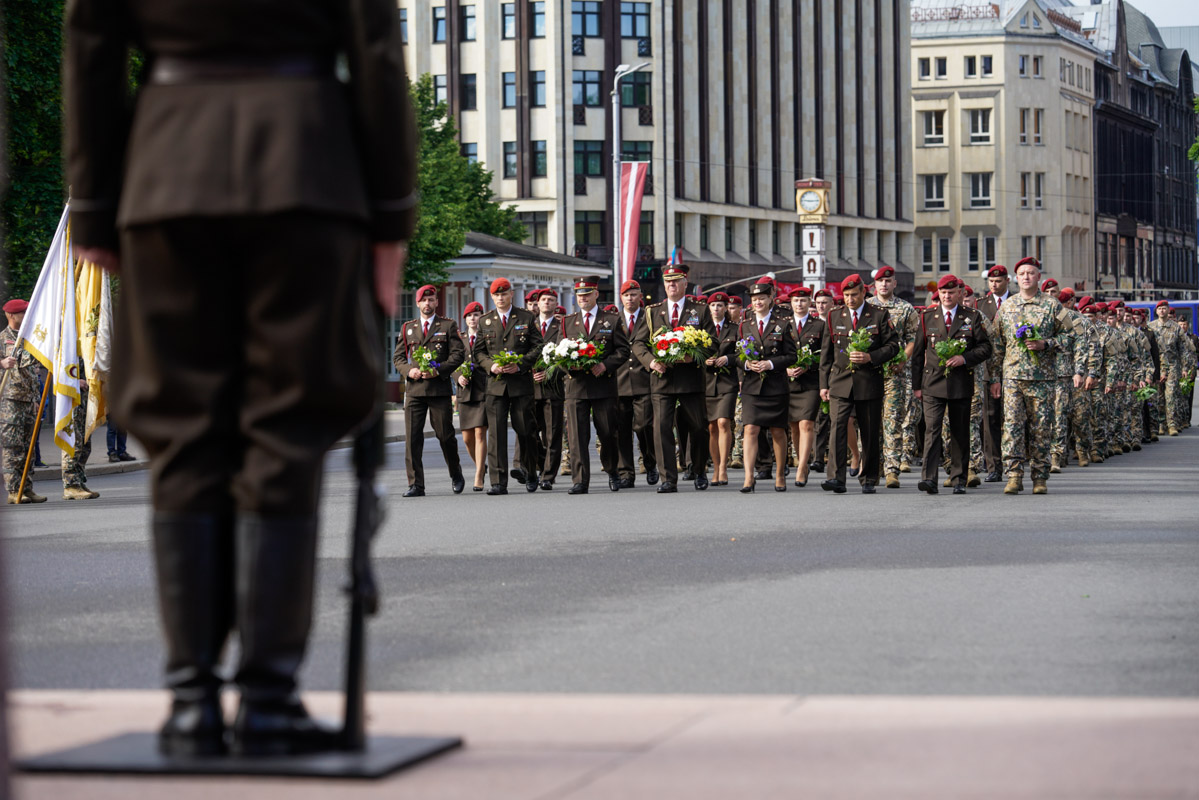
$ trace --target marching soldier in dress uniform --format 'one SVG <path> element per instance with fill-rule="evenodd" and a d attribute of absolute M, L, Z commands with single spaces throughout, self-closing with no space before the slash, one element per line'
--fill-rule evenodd
<path fill-rule="evenodd" d="M 942 417 L 949 416 L 950 479 L 954 494 L 965 494 L 970 441 L 970 408 L 975 388 L 975 368 L 990 357 L 992 350 L 984 316 L 976 310 L 965 307 L 961 302 L 964 284 L 955 276 L 945 275 L 938 283 L 939 306 L 925 310 L 922 314 L 912 361 L 914 390 L 922 403 L 925 422 L 925 438 L 922 460 L 922 473 L 918 488 L 930 494 L 938 493 L 937 476 L 943 453 Z M 951 340 L 963 342 L 964 351 L 942 362 L 936 351 L 936 344 Z"/>
<path fill-rule="evenodd" d="M 800 488 L 805 488 L 808 478 L 815 432 L 815 422 L 820 414 L 819 361 L 826 323 L 812 309 L 812 289 L 800 286 L 791 293 L 792 320 L 788 331 L 794 342 L 797 353 L 806 347 L 816 356 L 816 361 L 806 368 L 789 365 L 787 370 L 790 386 L 790 394 L 788 419 L 797 456 L 797 469 L 795 485 Z"/>
<path fill-rule="evenodd" d="M 730 468 L 740 469 L 744 467 L 743 456 L 743 437 L 742 402 L 739 392 L 735 404 L 735 411 L 733 421 L 733 443 L 729 463 Z M 741 296 L 732 294 L 727 305 L 727 316 L 730 324 L 737 326 L 743 317 L 744 307 L 744 302 Z"/>
<path fill-rule="evenodd" d="M 470 365 L 468 374 L 459 374 L 456 381 L 458 386 L 457 403 L 460 427 L 464 444 L 475 465 L 475 474 L 472 489 L 477 492 L 483 491 L 486 471 L 487 427 L 485 403 L 486 387 L 489 377 L 474 359 L 474 346 L 480 334 L 480 320 L 484 312 L 482 305 L 473 301 L 468 303 L 463 312 L 465 326 L 460 335 L 464 344 L 466 363 Z"/>
<path fill-rule="evenodd" d="M 651 337 L 663 329 L 668 331 L 678 327 L 691 327 L 705 331 L 714 339 L 715 330 L 707 306 L 685 299 L 688 268 L 683 263 L 666 267 L 663 277 L 667 299 L 648 306 L 638 321 L 633 343 L 633 353 L 651 373 L 651 389 L 655 434 L 655 451 L 664 477 L 657 491 L 663 493 L 676 493 L 678 477 L 674 429 L 676 422 L 687 429 L 690 436 L 691 464 L 696 473 L 694 484 L 697 491 L 706 490 L 710 484 L 705 472 L 708 459 L 707 421 L 704 391 L 703 361 L 712 354 L 710 349 L 700 353 L 700 357 L 668 366 L 655 359 L 651 346 Z"/>
<path fill-rule="evenodd" d="M 989 367 L 989 390 L 984 396 L 984 412 L 983 443 L 985 462 L 988 471 L 985 482 L 1000 482 L 1003 463 L 1001 448 L 1003 428 L 1002 375 Z M 995 265 L 985 273 L 990 291 L 978 301 L 977 308 L 993 327 L 998 309 L 1011 296 L 1009 272 L 1004 265 Z M 993 346 L 996 338 L 994 327 L 990 330 Z M 999 398 L 993 395 L 997 385 L 1000 393 Z"/>
<path fill-rule="evenodd" d="M 733 425 L 738 397 L 738 375 L 735 363 L 738 327 L 727 318 L 728 294 L 718 290 L 708 297 L 708 306 L 716 330 L 714 354 L 705 361 L 705 388 L 707 416 L 709 421 L 709 449 L 712 455 L 714 470 L 711 485 L 728 485 L 727 473 L 733 440 Z"/>
<path fill-rule="evenodd" d="M 590 468 L 590 432 L 594 420 L 602 468 L 609 475 L 609 489 L 615 492 L 621 488 L 618 471 L 619 451 L 617 442 L 616 407 L 618 396 L 615 373 L 628 360 L 629 350 L 627 335 L 618 314 L 597 309 L 599 277 L 589 276 L 575 280 L 574 289 L 580 310 L 563 321 L 563 338 L 593 343 L 603 361 L 589 368 L 569 371 L 565 379 L 565 402 L 573 484 L 569 494 L 586 494 L 589 488 Z"/>
<path fill-rule="evenodd" d="M 512 477 L 523 483 L 540 473 L 540 489 L 547 491 L 552 490 L 554 481 L 560 470 L 563 455 L 564 419 L 564 403 L 562 375 L 547 376 L 542 372 L 534 371 L 533 417 L 536 428 L 537 452 L 528 458 L 529 464 L 525 466 L 518 441 Z M 559 307 L 557 293 L 550 287 L 538 292 L 537 306 L 538 312 L 537 325 L 544 344 L 551 343 L 557 344 L 562 339 L 562 320 L 555 314 Z"/>
<path fill-rule="evenodd" d="M 259 0 L 72 0 L 67 7 L 64 94 L 73 242 L 79 257 L 121 274 L 110 406 L 113 419 L 146 446 L 152 466 L 153 542 L 173 707 L 158 742 L 167 755 L 218 755 L 226 749 L 219 666 L 225 639 L 236 628 L 241 646 L 234 680 L 242 695 L 228 746 L 243 756 L 277 755 L 337 749 L 343 739 L 314 722 L 299 699 L 297 679 L 311 627 L 323 458 L 332 445 L 381 408 L 383 363 L 379 349 L 378 305 L 393 314 L 398 276 L 416 217 L 416 139 L 395 5 L 389 0 Z M 127 49 L 136 43 L 148 65 L 135 105 L 128 102 Z M 348 69 L 341 80 L 335 70 L 339 54 Z"/>
<path fill-rule="evenodd" d="M 47 501 L 45 497 L 34 493 L 32 489 L 32 469 L 25 479 L 24 490 L 20 486 L 33 433 L 41 394 L 38 390 L 37 360 L 22 347 L 17 348 L 17 336 L 29 303 L 22 299 L 11 299 L 2 306 L 9 324 L 2 334 L 4 347 L 0 364 L 8 376 L 0 403 L 0 443 L 3 447 L 3 467 L 9 504 L 40 503 Z"/>
<path fill-rule="evenodd" d="M 510 282 L 504 278 L 496 278 L 490 286 L 490 294 L 495 307 L 481 318 L 481 337 L 476 341 L 474 354 L 477 362 L 489 376 L 485 400 L 489 433 L 488 442 L 488 459 L 492 484 L 487 493 L 492 496 L 506 495 L 509 474 L 507 443 L 509 420 L 525 453 L 536 453 L 535 429 L 532 417 L 533 382 L 532 369 L 540 356 L 542 342 L 535 316 L 527 310 L 513 307 L 513 292 Z M 537 475 L 526 474 L 525 489 L 531 493 L 538 489 Z M 518 357 L 516 361 L 504 364 L 496 361 L 497 356 L 508 354 Z"/>
<path fill-rule="evenodd" d="M 393 354 L 394 367 L 408 380 L 405 392 L 406 466 L 409 486 L 403 497 L 425 497 L 425 478 L 423 464 L 425 417 L 430 421 L 448 467 L 454 494 L 460 494 L 465 486 L 454 429 L 452 398 L 452 373 L 465 361 L 466 353 L 455 321 L 436 315 L 439 302 L 436 286 L 424 285 L 415 292 L 415 301 L 420 315 L 403 326 Z M 421 348 L 428 350 L 437 366 L 424 371 L 417 362 L 416 353 Z"/>
<path fill-rule="evenodd" d="M 1039 291 L 1040 265 L 1035 258 L 1027 257 L 1017 262 L 1015 270 L 1020 290 L 1000 306 L 994 326 L 992 373 L 1002 370 L 1003 387 L 991 386 L 991 399 L 1004 401 L 1003 456 L 1009 479 L 1004 491 L 1008 494 L 1016 494 L 1023 490 L 1023 475 L 1027 464 L 1030 468 L 1035 494 L 1047 494 L 1054 416 L 1053 400 L 1057 378 L 1055 354 L 1073 346 L 1073 324 L 1059 302 Z"/>
<path fill-rule="evenodd" d="M 898 336 L 905 359 L 904 363 L 885 368 L 883 422 L 883 465 L 887 488 L 900 488 L 899 473 L 911 471 L 904 439 L 913 439 L 914 433 L 907 430 L 910 416 L 914 432 L 915 420 L 911 413 L 914 402 L 910 361 L 919 329 L 919 318 L 911 304 L 894 294 L 897 283 L 893 266 L 882 266 L 874 272 L 876 295 L 866 301 L 886 310 Z"/>
<path fill-rule="evenodd" d="M 651 486 L 658 484 L 659 476 L 654 449 L 653 412 L 650 400 L 650 374 L 632 352 L 631 344 L 638 320 L 643 313 L 643 298 L 639 283 L 630 279 L 621 286 L 621 322 L 630 345 L 628 354 L 616 373 L 618 396 L 616 413 L 617 425 L 618 471 L 621 480 L 620 488 L 634 488 L 637 471 L 634 453 L 634 437 L 637 442 L 645 468 L 647 484 Z"/>
<path fill-rule="evenodd" d="M 830 427 L 831 427 L 827 401 L 821 401 L 815 427 L 815 436 L 814 451 L 810 467 L 811 471 L 825 473 L 829 449 Z M 813 306 L 818 319 L 825 322 L 826 328 L 829 314 L 835 306 L 831 291 L 826 288 L 820 288 L 813 293 Z"/>
<path fill-rule="evenodd" d="M 858 478 L 864 494 L 875 494 L 881 466 L 881 421 L 884 390 L 882 367 L 900 351 L 899 340 L 886 311 L 864 302 L 864 286 L 860 275 L 853 274 L 842 280 L 841 289 L 846 305 L 830 312 L 822 343 L 820 384 L 822 400 L 829 401 L 831 430 L 828 478 L 822 484 L 822 490 L 845 494 L 850 415 L 856 416 L 862 439 L 861 467 Z M 870 333 L 869 350 L 860 352 L 849 350 L 851 334 L 861 329 Z"/>
<path fill-rule="evenodd" d="M 747 465 L 755 461 L 759 431 L 769 429 L 774 453 L 776 493 L 786 491 L 786 434 L 788 422 L 790 388 L 786 370 L 795 360 L 795 340 L 788 332 L 789 321 L 775 316 L 772 304 L 772 287 L 758 282 L 750 290 L 752 313 L 745 316 L 739 327 L 739 338 L 755 356 L 740 360 L 744 425 L 745 429 L 744 450 Z M 747 468 L 742 493 L 754 492 L 757 476 Z"/>

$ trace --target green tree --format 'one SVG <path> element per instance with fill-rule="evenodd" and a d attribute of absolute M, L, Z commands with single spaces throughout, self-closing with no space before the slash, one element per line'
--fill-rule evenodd
<path fill-rule="evenodd" d="M 7 144 L 8 185 L 0 209 L 3 220 L 5 277 L 4 297 L 17 296 L 28 297 L 35 284 L 67 196 L 63 180 L 61 144 L 62 136 L 61 67 L 63 43 L 63 0 L 2 0 L 0 7 L 4 23 L 3 43 L 6 75 L 4 137 Z"/>
<path fill-rule="evenodd" d="M 421 199 L 416 232 L 410 244 L 405 284 L 410 290 L 427 283 L 444 283 L 448 277 L 449 262 L 459 254 L 464 244 L 466 231 L 480 232 L 518 242 L 525 238 L 525 228 L 517 221 L 515 206 L 503 206 L 494 200 L 491 189 L 492 173 L 477 162 L 473 164 L 461 154 L 456 126 L 444 102 L 436 102 L 432 77 L 426 73 L 411 85 L 411 95 L 420 136 L 418 185 Z"/>
<path fill-rule="evenodd" d="M 1197 135 L 1196 140 L 1189 149 L 1188 156 L 1192 161 L 1199 163 L 1199 135 Z M 1199 95 L 1194 100 L 1194 110 L 1197 115 L 1199 115 Z"/>

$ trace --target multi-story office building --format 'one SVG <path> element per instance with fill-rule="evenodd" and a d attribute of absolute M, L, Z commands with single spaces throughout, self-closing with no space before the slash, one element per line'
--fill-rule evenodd
<path fill-rule="evenodd" d="M 1102 290 L 1152 297 L 1160 293 L 1199 288 L 1196 264 L 1196 218 L 1195 165 L 1187 160 L 1187 151 L 1195 137 L 1195 116 L 1193 112 L 1193 75 L 1187 50 L 1167 47 L 1153 22 L 1124 0 L 1109 0 L 1100 4 L 1069 10 L 1101 53 L 1095 62 L 1096 250 L 1096 279 Z"/>
<path fill-rule="evenodd" d="M 1044 272 L 1070 285 L 1093 279 L 1093 241 L 1092 130 L 1095 48 L 1086 40 L 1079 23 L 1045 0 L 967 4 L 957 0 L 912 0 L 912 94 L 918 284 L 951 272 L 979 287 L 986 270 L 997 263 L 1008 265 L 1029 254 L 1042 260 Z"/>
<path fill-rule="evenodd" d="M 529 232 L 528 243 L 595 262 L 597 273 L 609 277 L 612 248 L 612 83 L 618 64 L 650 64 L 621 82 L 621 153 L 625 159 L 650 161 L 650 180 L 642 210 L 638 270 L 649 279 L 677 244 L 691 267 L 693 281 L 707 288 L 775 271 L 780 281 L 799 280 L 794 181 L 817 176 L 833 183 L 827 243 L 829 281 L 888 262 L 905 269 L 913 257 L 907 1 L 874 0 L 572 0 L 469 3 L 461 0 L 398 0 L 410 74 L 431 73 L 459 126 L 463 151 L 494 170 L 496 196 L 517 206 Z"/>

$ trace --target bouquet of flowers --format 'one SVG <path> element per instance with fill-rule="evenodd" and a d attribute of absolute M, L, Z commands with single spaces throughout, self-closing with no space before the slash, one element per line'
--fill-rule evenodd
<path fill-rule="evenodd" d="M 1195 381 L 1195 375 L 1192 374 L 1180 380 L 1180 389 L 1183 394 L 1189 394 L 1193 393 Z"/>
<path fill-rule="evenodd" d="M 830 401 L 820 401 L 820 413 L 821 413 L 826 415 L 830 413 Z"/>
<path fill-rule="evenodd" d="M 517 354 L 512 351 L 503 351 L 492 356 L 493 362 L 501 367 L 514 364 L 519 364 L 525 356 Z M 492 380 L 499 380 L 502 376 L 494 374 L 491 377 Z"/>
<path fill-rule="evenodd" d="M 936 343 L 935 347 L 935 351 L 938 357 L 938 365 L 944 367 L 944 374 L 947 378 L 952 370 L 946 363 L 955 356 L 962 355 L 966 349 L 966 342 L 955 339 L 948 339 Z"/>
<path fill-rule="evenodd" d="M 813 352 L 808 344 L 798 348 L 796 362 L 790 367 L 794 368 L 809 369 L 819 363 L 819 353 Z M 795 377 L 789 380 L 794 381 Z"/>
<path fill-rule="evenodd" d="M 901 348 L 897 354 L 891 359 L 885 365 L 892 374 L 898 374 L 899 369 L 908 359 L 905 349 Z"/>
<path fill-rule="evenodd" d="M 850 333 L 848 348 L 850 352 L 868 352 L 871 348 L 873 337 L 871 333 L 865 329 L 859 329 Z M 858 365 L 850 361 L 850 370 L 855 371 Z"/>
<path fill-rule="evenodd" d="M 439 362 L 435 360 L 434 351 L 426 347 L 422 346 L 415 348 L 412 354 L 412 361 L 422 373 L 430 373 L 437 369 L 441 366 Z"/>
<path fill-rule="evenodd" d="M 1023 323 L 1017 327 L 1015 336 L 1021 347 L 1028 353 L 1034 364 L 1039 364 L 1039 356 L 1037 352 L 1029 349 L 1028 343 L 1032 341 L 1040 341 L 1042 337 L 1036 327 L 1027 323 Z"/>
<path fill-rule="evenodd" d="M 757 348 L 757 344 L 754 339 L 747 337 L 736 342 L 736 347 L 738 354 L 738 358 L 744 369 L 748 372 L 746 365 L 750 362 L 760 360 L 760 355 Z M 758 373 L 759 378 L 764 381 L 765 379 L 765 373 Z"/>
<path fill-rule="evenodd" d="M 537 369 L 546 372 L 546 378 L 550 380 L 558 371 L 587 370 L 602 362 L 604 353 L 604 344 L 597 345 L 589 341 L 578 339 L 564 339 L 556 343 L 548 343 L 543 346 Z"/>
<path fill-rule="evenodd" d="M 468 360 L 463 362 L 464 363 L 454 370 L 453 375 L 454 378 L 461 377 L 466 377 L 469 381 L 472 376 L 475 366 L 471 361 Z"/>
<path fill-rule="evenodd" d="M 672 366 L 683 361 L 688 355 L 697 360 L 702 355 L 702 351 L 713 347 L 712 337 L 704 330 L 690 326 L 680 327 L 669 330 L 663 328 L 651 337 L 651 348 L 657 361 L 667 366 Z"/>
<path fill-rule="evenodd" d="M 1136 400 L 1141 403 L 1145 402 L 1158 394 L 1158 390 L 1154 387 L 1150 386 L 1146 386 L 1135 391 Z"/>

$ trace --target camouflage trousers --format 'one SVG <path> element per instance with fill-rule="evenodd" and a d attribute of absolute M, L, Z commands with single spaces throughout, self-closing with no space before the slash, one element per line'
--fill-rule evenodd
<path fill-rule="evenodd" d="M 1120 434 L 1120 444 L 1130 446 L 1134 443 L 1139 443 L 1142 428 L 1141 403 L 1136 400 L 1134 391 L 1126 390 L 1122 395 L 1122 410 Z"/>
<path fill-rule="evenodd" d="M 1073 400 L 1073 376 L 1069 377 L 1059 377 L 1056 382 L 1054 397 L 1054 436 L 1050 455 L 1063 463 L 1068 460 L 1067 453 L 1071 420 L 1071 411 Z"/>
<path fill-rule="evenodd" d="M 905 364 L 904 368 L 899 375 L 888 375 L 885 379 L 885 390 L 883 412 L 883 474 L 898 474 L 900 470 L 900 462 L 908 460 L 908 451 L 905 447 L 905 433 L 911 412 L 914 396 L 909 366 Z M 911 439 L 915 438 L 914 421 Z"/>
<path fill-rule="evenodd" d="M 1181 392 L 1180 383 L 1182 375 L 1180 369 L 1170 364 L 1166 370 L 1166 379 L 1164 389 L 1165 425 L 1170 429 L 1181 429 L 1186 422 L 1184 410 L 1185 398 Z"/>
<path fill-rule="evenodd" d="M 1095 439 L 1094 432 L 1096 415 L 1093 406 L 1094 391 L 1089 391 L 1083 388 L 1074 389 L 1072 381 L 1069 385 L 1070 401 L 1068 406 L 1070 435 L 1076 452 L 1088 454 L 1095 449 Z"/>
<path fill-rule="evenodd" d="M 1096 388 L 1093 399 L 1093 407 L 1096 414 L 1092 431 L 1095 442 L 1095 450 L 1105 456 L 1114 449 L 1115 443 L 1113 431 L 1118 410 L 1119 392 L 1106 393 L 1100 388 Z"/>
<path fill-rule="evenodd" d="M 86 480 L 85 468 L 91 452 L 91 445 L 90 438 L 85 440 L 86 410 L 88 399 L 88 393 L 87 389 L 82 389 L 80 394 L 81 398 L 80 404 L 74 409 L 72 424 L 76 444 L 74 457 L 63 452 L 62 465 L 62 480 L 64 488 L 75 487 L 84 487 Z"/>
<path fill-rule="evenodd" d="M 1055 380 L 1040 381 L 1020 380 L 1005 377 L 1003 383 L 1003 408 L 1002 457 L 1008 475 L 1022 477 L 1027 464 L 1032 480 L 1047 480 L 1049 476 L 1050 457 L 1054 431 L 1054 408 Z"/>
<path fill-rule="evenodd" d="M 5 399 L 0 402 L 0 443 L 3 447 L 3 469 L 7 491 L 12 494 L 18 491 L 32 437 L 37 411 L 37 402 Z M 32 469 L 26 480 L 26 486 L 31 482 Z"/>
<path fill-rule="evenodd" d="M 739 392 L 736 401 L 734 423 L 734 443 L 730 455 L 730 461 L 735 461 L 742 458 L 743 450 L 743 437 L 744 427 L 742 419 L 742 402 L 740 393 Z"/>

